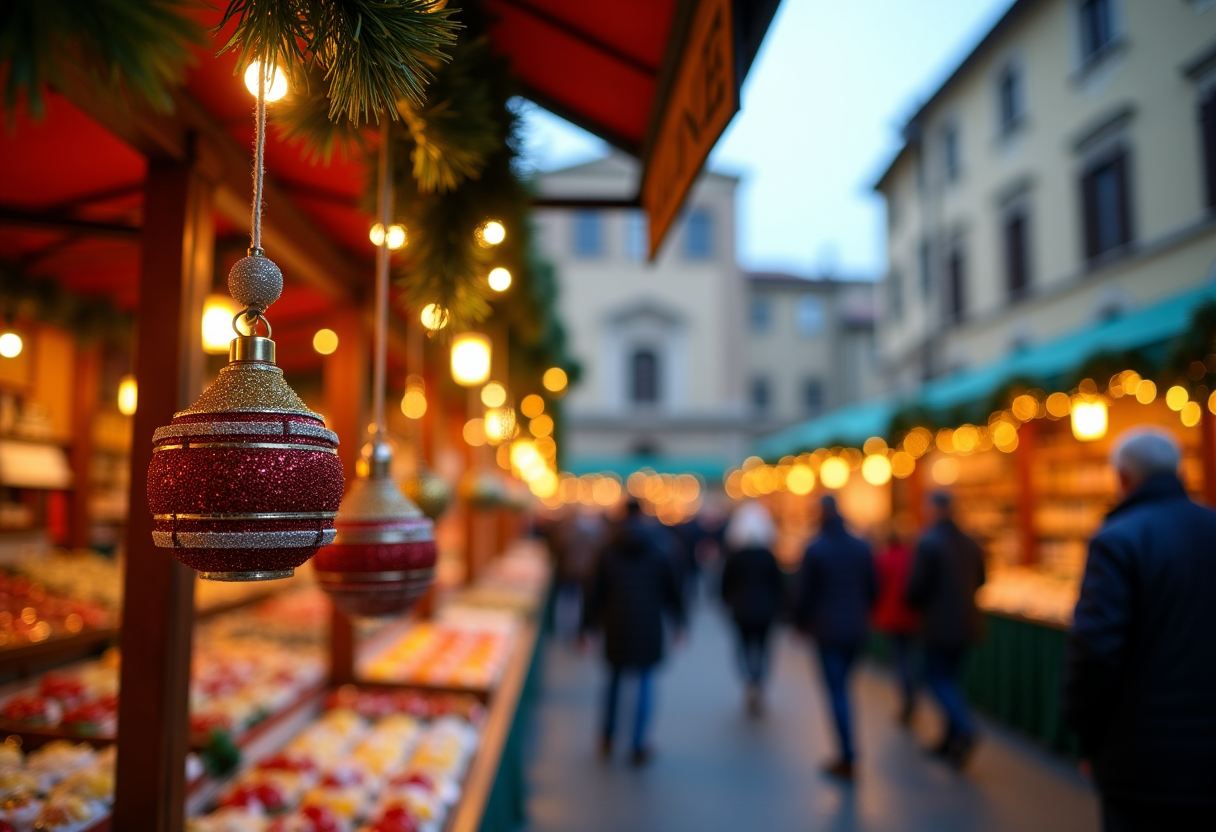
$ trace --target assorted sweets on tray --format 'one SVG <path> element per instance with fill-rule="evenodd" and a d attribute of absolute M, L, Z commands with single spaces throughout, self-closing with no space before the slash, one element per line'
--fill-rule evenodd
<path fill-rule="evenodd" d="M 332 705 L 279 751 L 239 773 L 221 794 L 216 809 L 187 823 L 189 832 L 437 832 L 460 797 L 463 776 L 478 744 L 479 707 L 471 700 L 426 701 L 416 696 L 412 699 L 379 692 L 344 690 L 329 698 Z M 409 710 L 391 710 L 396 705 Z"/>
<path fill-rule="evenodd" d="M 110 609 L 88 598 L 61 593 L 30 577 L 0 570 L 0 649 L 20 647 L 60 638 L 70 637 L 85 631 L 114 628 L 117 618 Z"/>
<path fill-rule="evenodd" d="M 237 639 L 199 639 L 194 649 L 190 698 L 191 730 L 200 741 L 215 730 L 237 738 L 269 716 L 282 711 L 320 685 L 326 672 L 321 651 L 278 648 Z M 48 729 L 81 737 L 111 739 L 115 736 L 119 689 L 119 653 L 112 648 L 102 658 L 44 674 L 37 681 L 0 702 L 0 724 L 5 730 L 39 732 Z"/>
<path fill-rule="evenodd" d="M 406 630 L 394 641 L 361 662 L 361 675 L 370 682 L 468 689 L 487 691 L 495 687 L 508 660 L 519 626 L 518 617 L 508 614 L 496 614 L 492 611 L 464 609 L 449 607 L 434 622 L 420 622 Z"/>
<path fill-rule="evenodd" d="M 87 744 L 56 740 L 26 754 L 16 742 L 11 740 L 0 745 L 0 828 L 17 832 L 82 832 L 96 827 L 108 818 L 113 803 L 115 747 L 97 750 Z M 201 764 L 192 754 L 187 760 L 187 778 L 192 781 L 201 775 Z"/>

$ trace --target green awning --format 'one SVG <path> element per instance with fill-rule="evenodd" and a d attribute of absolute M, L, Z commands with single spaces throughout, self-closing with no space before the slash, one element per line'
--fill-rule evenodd
<path fill-rule="evenodd" d="M 914 410 L 940 415 L 985 401 L 1016 381 L 1026 381 L 1047 390 L 1071 388 L 1076 372 L 1090 360 L 1104 354 L 1116 354 L 1155 348 L 1167 349 L 1169 341 L 1188 329 L 1194 310 L 1204 303 L 1216 300 L 1216 280 L 1204 286 L 1040 344 L 1022 349 L 983 367 L 963 371 L 925 384 L 916 393 L 902 397 L 888 397 L 849 405 L 755 442 L 754 452 L 768 460 L 832 445 L 859 446 L 872 435 L 890 439 L 891 422 L 898 410 Z"/>
<path fill-rule="evenodd" d="M 755 454 L 768 460 L 814 450 L 821 447 L 846 446 L 860 447 L 871 436 L 886 436 L 898 403 L 894 398 L 886 397 L 847 405 L 757 441 L 752 449 Z"/>
<path fill-rule="evenodd" d="M 697 475 L 707 481 L 720 480 L 728 465 L 724 460 L 711 457 L 688 457 L 641 455 L 628 455 L 617 457 L 575 457 L 568 460 L 562 469 L 578 476 L 594 473 L 604 474 L 612 473 L 624 479 L 634 472 L 647 469 L 656 473 L 676 475 L 687 473 Z"/>

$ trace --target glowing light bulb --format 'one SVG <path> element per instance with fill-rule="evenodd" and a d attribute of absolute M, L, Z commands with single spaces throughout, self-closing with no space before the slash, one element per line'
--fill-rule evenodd
<path fill-rule="evenodd" d="M 499 407 L 505 403 L 506 399 L 506 390 L 504 386 L 497 382 L 489 382 L 482 388 L 480 396 L 482 403 L 487 407 L 494 408 Z"/>
<path fill-rule="evenodd" d="M 421 389 L 415 388 L 409 388 L 405 393 L 402 400 L 401 407 L 403 413 L 407 418 L 414 419 L 420 419 L 425 415 L 427 408 L 427 402 L 425 394 Z"/>
<path fill-rule="evenodd" d="M 1108 420 L 1107 407 L 1104 401 L 1100 399 L 1073 402 L 1071 416 L 1071 427 L 1075 438 L 1081 441 L 1095 441 L 1102 438 L 1107 432 Z"/>
<path fill-rule="evenodd" d="M 267 77 L 265 93 L 265 101 L 270 102 L 281 100 L 287 93 L 288 85 L 285 73 L 281 73 L 272 65 Z M 244 82 L 250 93 L 256 98 L 258 93 L 259 75 L 261 68 L 260 62 L 255 61 L 249 65 L 244 75 Z"/>
<path fill-rule="evenodd" d="M 808 465 L 798 464 L 792 467 L 787 475 L 786 482 L 787 489 L 796 496 L 805 496 L 813 490 L 815 483 L 815 473 Z"/>
<path fill-rule="evenodd" d="M 823 461 L 819 474 L 820 480 L 827 489 L 840 489 L 847 483 L 850 473 L 849 463 L 840 457 L 829 457 Z"/>
<path fill-rule="evenodd" d="M 512 278 L 511 274 L 506 268 L 500 267 L 496 267 L 488 274 L 488 282 L 491 289 L 498 292 L 502 292 L 511 286 Z"/>
<path fill-rule="evenodd" d="M 423 326 L 432 331 L 437 331 L 444 328 L 448 324 L 449 317 L 447 310 L 433 303 L 423 306 L 420 315 L 420 320 Z"/>
<path fill-rule="evenodd" d="M 543 386 L 551 392 L 557 393 L 563 391 L 566 387 L 568 383 L 568 375 L 561 367 L 552 367 L 545 372 L 542 379 Z"/>
<path fill-rule="evenodd" d="M 525 417 L 534 418 L 542 414 L 545 407 L 543 398 L 536 394 L 530 394 L 525 396 L 520 405 L 521 412 Z"/>
<path fill-rule="evenodd" d="M 208 296 L 204 303 L 201 326 L 202 349 L 209 354 L 223 354 L 228 352 L 229 344 L 236 336 L 233 327 L 233 319 L 242 307 L 233 299 L 225 295 L 215 294 Z"/>
<path fill-rule="evenodd" d="M 453 380 L 465 387 L 481 385 L 488 379 L 490 370 L 491 346 L 489 337 L 480 333 L 467 332 L 455 337 L 451 350 L 451 369 Z"/>
<path fill-rule="evenodd" d="M 892 477 L 892 464 L 884 454 L 873 454 L 866 457 L 862 464 L 861 471 L 863 479 L 868 483 L 875 486 L 885 485 Z"/>
<path fill-rule="evenodd" d="M 17 333 L 11 331 L 7 331 L 0 335 L 0 356 L 7 358 L 14 358 L 20 355 L 23 349 L 23 341 Z"/>
<path fill-rule="evenodd" d="M 1187 390 L 1183 387 L 1175 385 L 1169 388 L 1166 394 L 1166 402 L 1168 407 L 1172 410 L 1180 412 L 1189 400 L 1189 395 Z"/>
<path fill-rule="evenodd" d="M 120 381 L 117 396 L 117 405 L 119 410 L 123 415 L 130 416 L 136 412 L 138 394 L 137 383 L 133 375 L 126 375 Z"/>
<path fill-rule="evenodd" d="M 339 343 L 339 339 L 337 335 L 334 331 L 327 328 L 323 328 L 315 333 L 312 342 L 314 350 L 321 355 L 329 355 L 334 353 L 338 347 Z"/>
<path fill-rule="evenodd" d="M 489 220 L 480 228 L 480 238 L 487 244 L 492 246 L 500 244 L 505 240 L 506 234 L 505 228 L 503 224 L 496 220 Z"/>

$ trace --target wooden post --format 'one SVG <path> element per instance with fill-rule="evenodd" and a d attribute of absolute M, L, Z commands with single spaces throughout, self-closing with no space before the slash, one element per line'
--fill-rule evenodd
<path fill-rule="evenodd" d="M 1038 422 L 1033 420 L 1024 424 L 1019 431 L 1017 448 L 1014 452 L 1014 458 L 1016 489 L 1016 508 L 1020 542 L 1020 560 L 1022 564 L 1031 564 L 1038 561 L 1038 542 L 1035 523 L 1035 507 L 1037 502 L 1034 482 L 1033 467 L 1037 450 Z"/>
<path fill-rule="evenodd" d="M 356 466 L 367 430 L 367 395 L 369 387 L 369 343 L 358 310 L 341 310 L 334 316 L 331 326 L 338 336 L 338 349 L 323 360 L 322 382 L 327 426 L 339 435 L 339 455 L 348 487 L 356 475 Z M 355 681 L 355 649 L 353 623 L 346 614 L 334 607 L 331 611 L 330 646 L 330 681 L 334 684 L 346 684 Z"/>
<path fill-rule="evenodd" d="M 89 507 L 91 492 L 90 471 L 94 449 L 93 424 L 98 405 L 100 366 L 100 348 L 95 344 L 78 347 L 76 351 L 72 411 L 72 430 L 71 463 L 73 478 L 69 515 L 69 545 L 75 549 L 86 549 L 92 546 Z"/>
<path fill-rule="evenodd" d="M 1200 427 L 1201 434 L 1200 451 L 1202 458 L 1204 499 L 1210 507 L 1216 508 L 1216 415 L 1204 409 L 1201 420 Z"/>
<path fill-rule="evenodd" d="M 139 401 L 134 424 L 124 578 L 125 600 L 120 643 L 122 654 L 114 829 L 176 832 L 184 828 L 185 766 L 189 735 L 188 711 L 192 629 L 194 573 L 166 550 L 153 546 L 145 474 L 151 460 L 153 429 L 170 423 L 174 413 L 192 403 L 201 392 L 204 364 L 199 335 L 203 302 L 212 280 L 214 247 L 213 186 L 201 175 L 202 167 L 193 151 L 188 161 L 150 160 L 146 183 L 139 286 L 138 341 L 134 369 L 139 386 Z"/>

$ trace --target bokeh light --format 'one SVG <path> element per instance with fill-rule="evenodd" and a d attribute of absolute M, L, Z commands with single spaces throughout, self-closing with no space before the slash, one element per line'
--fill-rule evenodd
<path fill-rule="evenodd" d="M 117 399 L 117 405 L 121 414 L 128 416 L 134 415 L 137 409 L 138 395 L 137 381 L 133 375 L 128 374 L 122 377 L 118 386 Z"/>
<path fill-rule="evenodd" d="M 321 355 L 330 355 L 334 353 L 338 347 L 339 341 L 337 334 L 333 330 L 324 328 L 317 331 L 313 336 L 312 343 L 314 350 Z"/>
<path fill-rule="evenodd" d="M 445 327 L 450 319 L 446 309 L 436 304 L 432 303 L 424 306 L 420 313 L 420 321 L 424 327 L 432 331 L 437 331 Z"/>
<path fill-rule="evenodd" d="M 264 98 L 268 103 L 280 100 L 287 95 L 288 87 L 286 74 L 278 71 L 272 64 L 266 77 Z M 244 75 L 244 82 L 250 94 L 256 98 L 258 93 L 261 69 L 261 63 L 255 60 L 247 68 Z"/>

